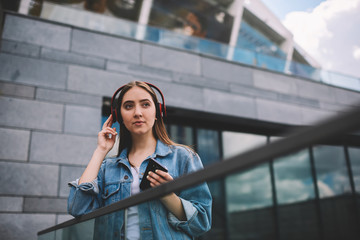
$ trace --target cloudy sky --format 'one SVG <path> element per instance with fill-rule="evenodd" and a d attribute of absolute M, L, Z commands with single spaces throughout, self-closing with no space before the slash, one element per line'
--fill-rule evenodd
<path fill-rule="evenodd" d="M 295 41 L 305 50 L 326 69 L 340 73 L 343 73 L 360 78 L 360 0 L 262 0 L 279 18 L 288 29 L 293 33 Z"/>

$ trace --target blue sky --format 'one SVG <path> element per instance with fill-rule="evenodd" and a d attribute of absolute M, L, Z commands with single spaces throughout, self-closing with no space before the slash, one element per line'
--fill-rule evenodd
<path fill-rule="evenodd" d="M 261 0 L 282 22 L 284 26 L 292 32 L 295 42 L 299 45 L 317 61 L 321 65 L 323 69 L 342 74 L 353 76 L 360 79 L 360 0 L 265 0 Z"/>
<path fill-rule="evenodd" d="M 295 11 L 307 11 L 311 9 L 313 9 L 320 4 L 320 3 L 326 1 L 324 0 L 262 0 L 262 1 L 275 15 L 279 17 L 280 20 L 284 20 L 287 13 Z"/>

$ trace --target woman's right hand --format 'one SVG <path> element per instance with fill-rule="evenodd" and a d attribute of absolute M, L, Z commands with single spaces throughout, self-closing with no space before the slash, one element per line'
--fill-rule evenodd
<path fill-rule="evenodd" d="M 111 128 L 113 120 L 113 118 L 112 113 L 103 125 L 102 129 L 98 134 L 98 139 L 97 146 L 100 150 L 105 151 L 106 151 L 107 154 L 113 147 L 116 139 L 117 131 L 116 133 L 116 128 Z"/>

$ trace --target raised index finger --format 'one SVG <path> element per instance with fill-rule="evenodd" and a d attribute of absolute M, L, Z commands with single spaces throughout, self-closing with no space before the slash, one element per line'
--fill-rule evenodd
<path fill-rule="evenodd" d="M 105 121 L 103 125 L 103 129 L 107 127 L 111 127 L 112 126 L 113 118 L 112 114 L 110 114 L 110 115 L 106 121 Z"/>

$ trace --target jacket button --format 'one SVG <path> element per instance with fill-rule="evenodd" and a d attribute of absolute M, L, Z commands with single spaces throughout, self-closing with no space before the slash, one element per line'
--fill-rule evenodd
<path fill-rule="evenodd" d="M 128 175 L 125 175 L 124 178 L 126 180 L 129 178 Z"/>
<path fill-rule="evenodd" d="M 109 190 L 106 190 L 106 195 L 110 194 L 109 193 Z"/>

